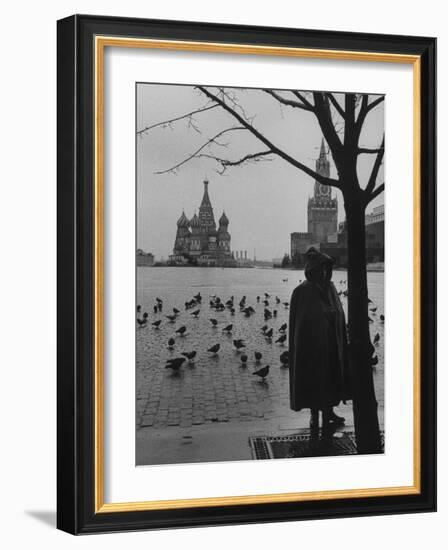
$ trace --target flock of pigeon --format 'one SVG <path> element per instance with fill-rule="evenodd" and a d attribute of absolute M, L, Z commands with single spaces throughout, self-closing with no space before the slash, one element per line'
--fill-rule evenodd
<path fill-rule="evenodd" d="M 224 302 L 219 296 L 211 295 L 209 302 L 210 309 L 219 312 L 228 310 L 233 317 L 237 311 L 246 317 L 250 317 L 257 312 L 252 306 L 248 305 L 246 296 L 242 297 L 237 304 L 234 295 Z M 277 317 L 278 312 L 277 307 L 289 308 L 289 302 L 282 302 L 277 295 L 272 301 L 270 294 L 264 293 L 264 297 L 256 296 L 256 302 L 264 306 L 263 312 L 264 320 L 268 321 Z M 174 375 L 178 374 L 182 366 L 186 363 L 193 365 L 197 355 L 197 350 L 182 352 L 180 356 L 168 359 L 165 368 L 170 369 Z M 283 323 L 278 329 L 278 333 L 274 334 L 274 329 L 266 324 L 261 327 L 261 332 L 269 343 L 276 343 L 283 347 L 287 339 L 287 323 Z M 200 292 L 184 303 L 185 310 L 194 318 L 198 318 L 202 310 L 202 297 Z M 258 377 L 264 384 L 270 370 L 270 364 L 259 368 L 262 358 L 262 353 L 256 350 L 253 352 L 257 369 L 252 374 Z M 239 356 L 241 367 L 245 368 L 249 359 L 244 339 L 234 338 L 233 345 Z M 174 331 L 174 335 L 168 339 L 167 346 L 170 351 L 174 350 L 176 342 L 175 337 L 183 337 L 187 332 L 187 326 L 183 324 Z M 140 329 L 148 326 L 149 316 L 147 312 L 141 313 L 141 306 L 137 304 L 137 324 Z M 171 312 L 165 315 L 168 323 L 176 324 L 182 312 L 174 306 Z M 279 356 L 281 367 L 289 367 L 289 362 L 288 350 L 284 350 Z M 212 356 L 217 357 L 222 345 L 218 342 L 206 350 Z M 154 313 L 163 313 L 163 300 L 157 297 L 153 307 Z M 222 328 L 222 334 L 232 335 L 234 328 L 233 322 Z M 369 298 L 369 313 L 374 317 L 377 311 L 377 307 Z M 162 323 L 162 319 L 158 319 L 150 324 L 154 330 L 158 330 Z M 209 320 L 213 329 L 218 329 L 218 320 L 212 316 Z M 380 335 L 377 331 L 372 342 L 376 347 L 380 340 Z M 372 366 L 378 365 L 378 356 L 372 354 Z M 347 290 L 339 290 L 338 295 L 345 298 L 348 294 Z M 380 314 L 380 321 L 384 323 L 384 315 Z M 340 286 L 346 285 L 346 281 L 339 281 Z M 369 323 L 374 321 L 369 315 Z M 271 300 L 275 306 L 270 306 Z"/>
<path fill-rule="evenodd" d="M 248 305 L 246 296 L 242 297 L 237 304 L 234 295 L 224 302 L 219 296 L 211 295 L 209 302 L 209 309 L 218 312 L 228 310 L 233 317 L 237 311 L 245 317 L 250 317 L 257 312 L 252 306 Z M 182 352 L 180 356 L 168 359 L 165 368 L 172 370 L 173 374 L 178 374 L 185 361 L 192 366 L 197 356 L 197 350 Z M 287 323 L 283 323 L 278 329 L 278 333 L 274 334 L 274 329 L 266 324 L 261 327 L 261 332 L 269 343 L 276 343 L 283 347 L 287 339 Z M 200 293 L 184 303 L 185 311 L 194 318 L 198 318 L 201 312 L 203 298 Z M 244 339 L 235 337 L 232 341 L 235 351 L 239 356 L 241 368 L 247 367 L 249 357 Z M 277 317 L 278 310 L 274 308 L 270 309 L 270 295 L 266 292 L 263 297 L 257 295 L 256 302 L 264 304 L 263 315 L 265 322 Z M 255 350 L 253 354 L 257 368 L 252 374 L 258 377 L 263 384 L 270 372 L 270 364 L 259 368 L 263 357 L 260 351 Z M 185 336 L 188 330 L 186 325 L 182 324 L 174 332 L 173 336 L 168 339 L 167 346 L 170 351 L 174 350 L 176 342 L 176 336 L 181 337 Z M 137 305 L 137 324 L 140 329 L 149 325 L 149 314 L 145 311 L 142 316 L 141 306 Z M 179 318 L 182 312 L 174 306 L 171 313 L 165 314 L 166 322 L 174 324 Z M 217 357 L 221 349 L 221 344 L 217 342 L 206 350 L 213 357 Z M 288 367 L 288 350 L 284 350 L 280 355 L 280 363 L 282 367 Z M 163 300 L 157 296 L 153 312 L 158 313 L 163 312 Z M 221 334 L 233 335 L 234 323 L 229 323 L 221 329 Z M 290 302 L 282 302 L 277 295 L 274 300 L 276 307 L 282 307 L 287 310 Z M 218 330 L 219 321 L 215 318 L 210 316 L 209 320 L 212 328 Z M 159 330 L 163 320 L 159 319 L 150 323 L 154 330 Z"/>

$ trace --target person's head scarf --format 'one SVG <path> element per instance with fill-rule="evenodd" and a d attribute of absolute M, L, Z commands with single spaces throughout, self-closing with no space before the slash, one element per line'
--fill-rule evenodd
<path fill-rule="evenodd" d="M 310 246 L 305 253 L 305 276 L 309 281 L 322 284 L 327 283 L 331 280 L 334 260 L 329 256 L 321 252 L 314 246 Z"/>

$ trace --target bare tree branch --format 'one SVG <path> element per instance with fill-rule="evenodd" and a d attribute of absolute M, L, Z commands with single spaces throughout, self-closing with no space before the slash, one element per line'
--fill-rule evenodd
<path fill-rule="evenodd" d="M 245 110 L 242 105 L 238 102 L 236 95 L 233 93 L 231 93 L 225 89 L 221 87 L 219 88 L 220 94 L 224 97 L 222 98 L 227 98 L 231 103 L 233 107 L 237 112 L 238 110 L 247 122 L 253 123 L 255 116 L 251 117 L 248 116 Z"/>
<path fill-rule="evenodd" d="M 294 100 L 289 99 L 282 96 L 273 90 L 264 89 L 263 91 L 268 94 L 275 98 L 276 100 L 285 105 L 304 110 L 308 111 L 312 111 L 315 109 L 307 101 L 308 105 L 303 102 L 300 103 Z"/>
<path fill-rule="evenodd" d="M 381 151 L 381 148 L 369 148 L 361 147 L 357 149 L 359 155 L 360 154 L 375 154 Z"/>
<path fill-rule="evenodd" d="M 383 139 L 375 160 L 365 191 L 365 192 L 368 197 L 375 187 L 378 174 L 383 160 L 384 154 L 384 144 L 385 138 L 383 133 Z"/>
<path fill-rule="evenodd" d="M 224 159 L 212 154 L 199 154 L 197 158 L 208 158 L 216 161 L 222 166 L 222 170 L 218 171 L 219 175 L 223 175 L 228 167 L 233 167 L 241 165 L 247 162 L 258 162 L 262 160 L 266 161 L 271 159 L 265 158 L 274 154 L 272 151 L 268 150 L 267 151 L 263 151 L 246 155 L 238 160 L 234 160 Z"/>
<path fill-rule="evenodd" d="M 367 107 L 367 111 L 369 112 L 374 109 L 377 105 L 384 101 L 385 97 L 384 95 L 379 97 L 378 98 L 370 103 Z"/>
<path fill-rule="evenodd" d="M 211 105 L 192 111 L 188 113 L 172 119 L 160 122 L 150 126 L 148 126 L 136 132 L 137 135 L 141 135 L 148 131 L 156 128 L 162 126 L 168 126 L 175 122 L 179 121 L 183 119 L 189 118 L 190 120 L 189 124 L 193 126 L 191 122 L 191 117 L 196 114 L 213 109 L 217 107 L 217 105 Z"/>
<path fill-rule="evenodd" d="M 312 104 L 303 94 L 296 90 L 291 90 L 292 93 L 308 107 L 310 111 L 314 111 L 314 107 Z"/>
<path fill-rule="evenodd" d="M 368 94 L 362 94 L 361 98 L 361 102 L 357 118 L 355 124 L 355 128 L 356 136 L 358 140 L 366 117 L 368 112 L 368 104 L 369 98 Z"/>
<path fill-rule="evenodd" d="M 323 184 L 335 187 L 340 187 L 339 181 L 332 178 L 322 176 L 286 153 L 286 152 L 279 148 L 252 125 L 221 99 L 206 88 L 202 86 L 198 86 L 197 89 L 201 90 L 207 97 L 215 102 L 236 119 L 243 126 L 255 136 L 260 141 L 266 145 L 272 152 L 285 160 L 311 177 Z"/>
<path fill-rule="evenodd" d="M 383 192 L 385 188 L 385 184 L 383 183 L 382 183 L 371 193 L 366 202 L 366 206 L 374 199 Z"/>
<path fill-rule="evenodd" d="M 221 144 L 217 141 L 219 137 L 229 132 L 241 130 L 245 130 L 245 127 L 231 127 L 219 132 L 209 139 L 194 152 L 189 155 L 185 159 L 173 166 L 169 168 L 159 171 L 155 172 L 155 174 L 159 175 L 168 173 L 173 172 L 194 158 L 200 157 L 199 153 L 208 146 L 212 144 L 217 144 L 222 146 L 226 145 Z"/>
<path fill-rule="evenodd" d="M 336 99 L 332 93 L 328 93 L 326 94 L 335 108 L 342 118 L 345 118 L 345 113 L 342 107 Z"/>
<path fill-rule="evenodd" d="M 361 105 L 359 111 L 358 117 L 356 121 L 355 128 L 357 138 L 359 139 L 360 134 L 365 120 L 369 112 L 373 110 L 377 105 L 384 101 L 385 96 L 381 96 L 376 99 L 369 104 L 369 94 L 362 94 Z"/>
<path fill-rule="evenodd" d="M 323 133 L 324 137 L 328 144 L 335 160 L 337 159 L 342 148 L 342 144 L 339 136 L 333 124 L 331 111 L 328 99 L 325 94 L 318 92 L 313 92 L 314 97 L 315 111 L 318 122 Z"/>

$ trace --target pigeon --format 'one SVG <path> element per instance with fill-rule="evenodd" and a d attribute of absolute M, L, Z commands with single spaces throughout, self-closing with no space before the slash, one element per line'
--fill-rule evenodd
<path fill-rule="evenodd" d="M 233 328 L 233 324 L 230 324 L 226 326 L 223 330 L 223 332 L 231 333 L 229 332 L 231 332 Z"/>
<path fill-rule="evenodd" d="M 280 356 L 280 360 L 282 364 L 282 366 L 288 366 L 289 364 L 289 350 L 285 350 Z"/>
<path fill-rule="evenodd" d="M 273 310 L 273 316 L 276 317 L 277 317 L 277 312 L 278 314 L 277 310 Z"/>
<path fill-rule="evenodd" d="M 266 366 L 252 373 L 254 375 L 258 376 L 263 379 L 261 380 L 264 382 L 267 375 L 268 375 L 270 367 L 271 366 L 267 365 Z"/>
<path fill-rule="evenodd" d="M 279 332 L 283 332 L 285 331 L 287 327 L 287 323 L 285 323 L 281 325 L 279 329 Z"/>
<path fill-rule="evenodd" d="M 368 303 L 373 303 L 371 299 L 369 297 L 368 299 Z"/>
<path fill-rule="evenodd" d="M 287 308 L 289 307 L 289 303 L 287 302 L 283 302 L 284 307 Z"/>
<path fill-rule="evenodd" d="M 166 364 L 165 368 L 170 368 L 175 372 L 179 370 L 183 363 L 186 359 L 183 357 L 176 357 L 178 358 L 169 359 Z"/>
<path fill-rule="evenodd" d="M 220 348 L 220 344 L 218 343 L 217 343 L 207 350 L 207 351 L 212 353 L 216 355 Z"/>
<path fill-rule="evenodd" d="M 380 334 L 378 333 L 377 332 L 374 338 L 374 344 L 377 344 L 379 342 L 380 338 Z"/>
<path fill-rule="evenodd" d="M 268 327 L 268 325 L 263 325 L 265 326 L 261 327 L 261 331 L 264 333 L 267 331 Z"/>
<path fill-rule="evenodd" d="M 267 293 L 264 294 L 264 295 L 266 299 L 270 297 L 271 296 Z"/>
<path fill-rule="evenodd" d="M 173 313 L 176 315 L 178 315 L 180 312 L 177 308 L 173 307 Z"/>
<path fill-rule="evenodd" d="M 288 278 L 284 278 L 286 279 L 282 279 L 282 282 L 288 282 Z"/>
<path fill-rule="evenodd" d="M 182 336 L 184 335 L 187 329 L 186 326 L 182 326 L 174 332 L 178 333 Z"/>
<path fill-rule="evenodd" d="M 169 320 L 170 322 L 174 323 L 177 318 L 177 315 L 176 314 L 172 314 L 170 315 L 166 315 L 166 316 Z"/>
<path fill-rule="evenodd" d="M 266 306 L 264 307 L 268 307 L 269 306 L 269 302 L 268 300 L 264 300 L 262 303 Z"/>
<path fill-rule="evenodd" d="M 256 362 L 259 363 L 262 357 L 262 353 L 258 351 L 255 351 L 254 354 Z"/>
<path fill-rule="evenodd" d="M 216 327 L 218 323 L 219 322 L 215 319 L 211 318 L 210 321 L 211 322 L 213 327 Z"/>
<path fill-rule="evenodd" d="M 160 325 L 162 321 L 160 320 L 158 320 L 152 323 L 152 324 L 155 328 L 159 328 Z"/>
<path fill-rule="evenodd" d="M 285 334 L 281 335 L 275 342 L 276 343 L 284 344 L 285 340 L 286 342 L 287 335 Z"/>
<path fill-rule="evenodd" d="M 371 364 L 372 366 L 376 366 L 377 365 L 379 361 L 378 356 L 375 355 L 371 360 Z"/>
<path fill-rule="evenodd" d="M 192 362 L 195 357 L 197 353 L 196 351 L 193 351 L 189 352 L 182 352 L 182 355 L 188 359 L 190 363 L 191 362 Z"/>
<path fill-rule="evenodd" d="M 235 310 L 232 306 L 232 308 L 230 308 L 231 315 L 234 315 L 235 314 Z"/>
<path fill-rule="evenodd" d="M 257 302 L 260 302 L 260 296 L 257 296 L 256 298 Z"/>
<path fill-rule="evenodd" d="M 245 345 L 242 339 L 237 339 L 239 340 L 233 340 L 233 344 L 237 350 L 238 350 L 242 348 L 246 346 Z"/>
<path fill-rule="evenodd" d="M 373 314 L 374 313 L 377 311 L 377 307 L 372 307 L 374 308 L 370 308 L 370 310 Z"/>
<path fill-rule="evenodd" d="M 281 300 L 280 299 L 277 295 L 275 299 L 277 304 L 280 304 L 281 302 Z"/>
<path fill-rule="evenodd" d="M 271 338 L 273 334 L 273 330 L 271 327 L 269 330 L 265 332 L 265 336 L 269 338 Z"/>
<path fill-rule="evenodd" d="M 194 296 L 194 298 L 197 302 L 201 302 L 202 298 L 202 297 L 200 293 L 200 291 L 198 294 Z"/>
<path fill-rule="evenodd" d="M 144 313 L 142 319 L 138 318 L 137 317 L 137 322 L 141 328 L 142 327 L 145 326 L 148 320 L 148 314 L 146 313 Z"/>
<path fill-rule="evenodd" d="M 371 324 L 372 322 L 373 324 L 373 318 L 372 320 L 369 316 L 368 319 Z"/>
<path fill-rule="evenodd" d="M 170 338 L 168 341 L 168 348 L 171 349 L 173 348 L 175 343 L 175 339 L 174 338 Z"/>
<path fill-rule="evenodd" d="M 200 312 L 200 310 L 196 310 L 192 312 L 191 311 L 191 315 L 197 318 Z"/>
<path fill-rule="evenodd" d="M 385 319 L 385 318 L 383 314 L 380 315 L 380 319 L 383 323 Z"/>
<path fill-rule="evenodd" d="M 154 305 L 154 309 L 153 307 L 154 313 L 156 313 L 158 312 L 158 308 L 157 305 Z"/>
<path fill-rule="evenodd" d="M 141 309 L 141 305 L 137 305 L 137 308 L 136 309 L 137 313 L 140 313 Z"/>
<path fill-rule="evenodd" d="M 248 356 L 244 354 L 242 354 L 240 360 L 241 358 L 242 366 L 246 366 L 248 358 Z"/>

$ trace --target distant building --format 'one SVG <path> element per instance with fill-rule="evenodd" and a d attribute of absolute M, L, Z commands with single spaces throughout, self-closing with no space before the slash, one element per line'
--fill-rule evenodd
<path fill-rule="evenodd" d="M 235 267 L 236 263 L 230 248 L 231 237 L 228 231 L 229 221 L 224 211 L 219 220 L 219 226 L 217 230 L 213 210 L 208 192 L 209 181 L 204 179 L 204 192 L 198 215 L 196 214 L 189 220 L 183 211 L 177 222 L 177 228 L 173 252 L 169 259 L 170 265 L 191 265 L 208 266 Z"/>
<path fill-rule="evenodd" d="M 347 266 L 347 234 L 345 221 L 338 225 L 338 204 L 336 198 L 332 198 L 331 187 L 320 184 L 316 181 L 314 188 L 314 195 L 308 201 L 308 232 L 297 232 L 291 234 L 291 256 L 293 263 L 296 267 L 302 267 L 304 260 L 303 255 L 309 246 L 314 246 L 333 258 L 336 266 Z M 366 226 L 366 257 L 367 263 L 379 263 L 384 262 L 384 204 L 373 209 L 372 213 L 366 214 L 365 220 Z M 316 162 L 316 173 L 329 178 L 330 170 L 323 139 L 322 141 L 319 158 Z"/>
<path fill-rule="evenodd" d="M 237 267 L 253 267 L 254 265 L 254 261 L 250 258 L 247 257 L 247 250 L 243 251 L 242 250 L 240 251 L 235 251 L 233 252 L 233 256 L 235 259 Z"/>
<path fill-rule="evenodd" d="M 136 265 L 139 266 L 153 266 L 154 264 L 154 255 L 151 253 L 147 253 L 145 252 L 141 249 L 137 249 L 136 256 Z"/>
<path fill-rule="evenodd" d="M 385 221 L 384 212 L 384 204 L 374 208 L 372 213 L 366 215 L 366 238 L 367 260 L 370 263 L 375 263 L 384 262 L 384 225 Z"/>
<path fill-rule="evenodd" d="M 337 233 L 338 207 L 337 197 L 332 198 L 332 187 L 321 184 L 316 179 L 314 187 L 314 195 L 308 200 L 308 233 L 313 242 L 325 242 L 329 235 Z M 323 177 L 330 177 L 330 164 L 326 154 L 324 141 L 322 138 L 320 153 L 319 157 L 316 162 L 316 172 Z"/>
<path fill-rule="evenodd" d="M 295 263 L 299 263 L 303 254 L 310 245 L 320 245 L 329 241 L 333 242 L 337 241 L 338 205 L 337 198 L 332 196 L 332 190 L 330 186 L 324 185 L 316 180 L 314 187 L 314 192 L 313 196 L 309 198 L 307 211 L 308 217 L 308 232 L 296 232 L 291 234 L 291 257 Z M 320 175 L 326 177 L 330 177 L 330 164 L 326 153 L 324 140 L 322 139 L 319 157 L 316 161 L 316 172 Z"/>

